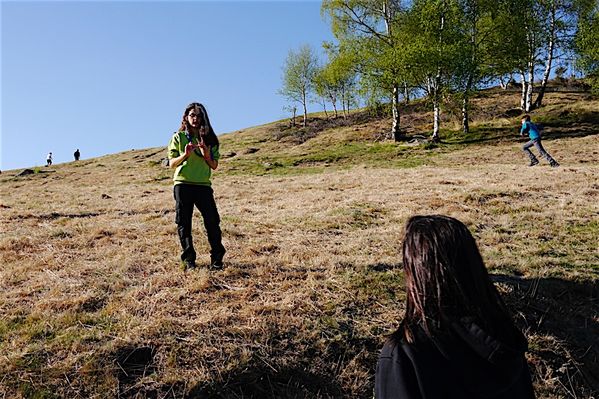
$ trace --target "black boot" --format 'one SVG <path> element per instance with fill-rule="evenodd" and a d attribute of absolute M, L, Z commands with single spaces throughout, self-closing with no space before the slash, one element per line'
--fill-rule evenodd
<path fill-rule="evenodd" d="M 211 259 L 210 268 L 214 270 L 219 270 L 223 268 L 223 260 L 226 250 L 225 252 L 224 247 L 221 252 L 217 253 L 218 254 L 211 255 Z"/>

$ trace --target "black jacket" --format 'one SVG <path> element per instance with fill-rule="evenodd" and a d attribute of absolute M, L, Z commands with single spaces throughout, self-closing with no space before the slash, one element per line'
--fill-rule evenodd
<path fill-rule="evenodd" d="M 451 333 L 440 342 L 431 340 L 422 331 L 418 333 L 414 344 L 406 343 L 395 334 L 384 346 L 378 360 L 375 385 L 375 398 L 380 399 L 396 398 L 401 399 L 524 399 L 535 398 L 530 375 L 524 355 L 527 344 L 523 336 L 521 342 L 511 346 L 494 339 L 473 323 L 461 324 L 453 323 Z"/>

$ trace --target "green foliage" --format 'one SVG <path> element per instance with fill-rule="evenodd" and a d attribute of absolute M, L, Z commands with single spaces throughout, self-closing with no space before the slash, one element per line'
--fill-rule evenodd
<path fill-rule="evenodd" d="M 317 71 L 318 61 L 317 57 L 313 49 L 308 45 L 303 45 L 297 52 L 290 50 L 283 69 L 283 86 L 279 93 L 290 101 L 302 104 L 304 108 L 304 124 L 305 126 L 307 115 L 306 108 L 309 94 L 314 90 L 314 78 Z"/>
<path fill-rule="evenodd" d="M 406 73 L 407 69 L 402 55 L 403 45 L 399 40 L 399 36 L 395 34 L 401 21 L 401 10 L 397 1 L 347 0 L 324 0 L 322 8 L 323 12 L 330 18 L 333 32 L 340 43 L 339 49 L 345 63 L 350 63 L 360 76 L 361 93 L 367 96 L 367 101 L 374 104 L 384 98 L 391 98 L 392 91 L 406 81 Z M 347 65 L 343 65 L 343 69 L 347 70 Z"/>
<path fill-rule="evenodd" d="M 356 60 L 355 54 L 345 51 L 341 51 L 340 48 L 325 44 L 325 48 L 329 58 L 328 63 L 317 71 L 314 78 L 314 85 L 316 93 L 320 96 L 329 100 L 335 108 L 335 112 L 337 117 L 336 106 L 337 101 L 340 101 L 345 116 L 349 110 L 350 105 L 355 102 L 356 72 Z"/>
<path fill-rule="evenodd" d="M 577 66 L 587 74 L 589 83 L 591 84 L 595 94 L 599 94 L 599 4 L 590 0 L 580 0 L 579 5 L 579 22 L 575 40 L 575 45 L 577 56 Z"/>

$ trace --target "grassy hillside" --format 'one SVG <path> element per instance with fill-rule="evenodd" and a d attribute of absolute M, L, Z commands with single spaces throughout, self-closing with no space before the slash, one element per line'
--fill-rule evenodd
<path fill-rule="evenodd" d="M 471 135 L 465 137 L 449 116 L 439 144 L 395 143 L 385 138 L 390 121 L 359 111 L 346 120 L 313 119 L 308 129 L 290 129 L 286 120 L 221 136 L 223 158 L 213 180 L 227 252 L 225 270 L 212 273 L 205 268 L 186 272 L 180 271 L 170 170 L 160 164 L 166 153 L 164 148 L 131 151 L 45 168 L 27 176 L 16 176 L 18 171 L 2 171 L 0 181 L 0 397 L 93 398 L 269 397 L 284 398 L 372 397 L 376 359 L 387 334 L 396 329 L 403 312 L 404 291 L 399 256 L 403 226 L 409 215 L 434 213 L 449 214 L 465 222 L 476 237 L 489 270 L 530 342 L 528 357 L 538 398 L 590 398 L 599 391 L 599 288 L 599 165 L 599 102 L 581 93 L 547 93 L 547 105 L 532 116 L 545 125 L 545 147 L 562 165 L 554 170 L 546 162 L 529 169 L 517 134 L 518 118 L 511 109 L 517 104 L 517 95 L 490 90 L 475 100 Z M 411 104 L 401 120 L 410 136 L 428 133 L 431 117 L 423 104 Z M 194 236 L 201 266 L 208 265 L 208 247 L 199 218 L 194 218 Z"/>

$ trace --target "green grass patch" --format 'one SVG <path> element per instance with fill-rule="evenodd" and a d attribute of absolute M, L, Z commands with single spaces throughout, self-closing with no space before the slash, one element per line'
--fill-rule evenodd
<path fill-rule="evenodd" d="M 321 173 L 326 169 L 333 168 L 337 170 L 344 169 L 357 165 L 363 165 L 383 167 L 412 168 L 426 164 L 429 159 L 444 151 L 435 145 L 427 149 L 422 146 L 408 147 L 392 142 L 377 142 L 373 143 L 355 142 L 344 142 L 329 146 L 321 145 L 305 148 L 302 154 L 297 155 L 289 152 L 281 152 L 268 156 L 236 157 L 223 163 L 223 170 L 229 174 L 274 175 L 295 175 Z"/>
<path fill-rule="evenodd" d="M 372 269 L 368 269 L 363 271 L 348 271 L 344 276 L 349 286 L 351 292 L 355 293 L 358 300 L 369 302 L 374 298 L 383 303 L 387 301 L 395 302 L 405 300 L 403 271 L 398 267 L 393 267 L 388 270 L 378 271 Z"/>
<path fill-rule="evenodd" d="M 440 134 L 442 144 L 465 144 L 465 145 L 491 141 L 496 141 L 502 139 L 513 139 L 517 137 L 518 132 L 516 127 L 502 126 L 496 126 L 489 124 L 480 124 L 469 127 L 469 133 L 464 133 L 463 130 L 442 130 Z"/>

